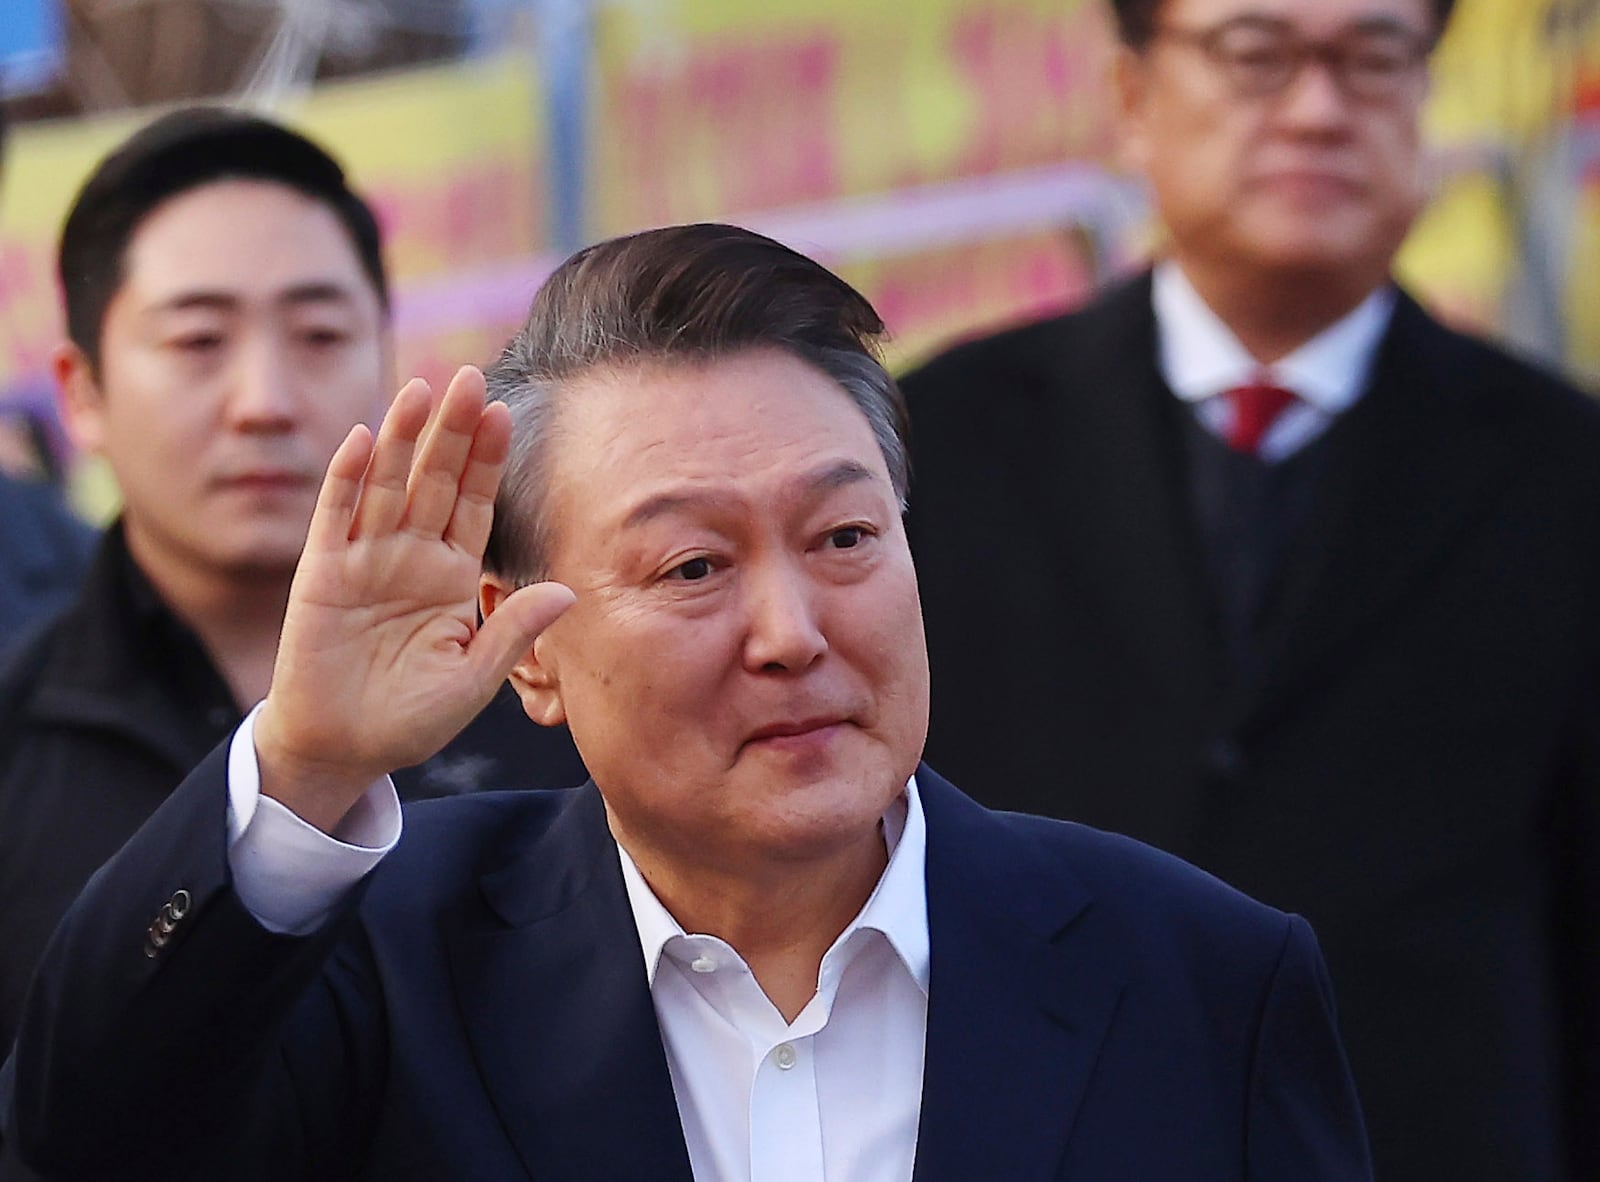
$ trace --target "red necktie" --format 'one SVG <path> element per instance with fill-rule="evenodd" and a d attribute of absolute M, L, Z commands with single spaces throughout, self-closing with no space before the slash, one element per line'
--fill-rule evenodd
<path fill-rule="evenodd" d="M 1233 388 L 1223 392 L 1233 408 L 1232 421 L 1226 435 L 1226 441 L 1234 450 L 1251 455 L 1255 455 L 1264 436 L 1283 411 L 1295 402 L 1297 396 L 1290 390 L 1263 381 L 1257 383 Z"/>

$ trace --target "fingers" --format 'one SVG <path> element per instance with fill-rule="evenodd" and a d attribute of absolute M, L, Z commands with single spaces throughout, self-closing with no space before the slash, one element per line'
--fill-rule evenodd
<path fill-rule="evenodd" d="M 430 418 L 432 395 L 427 383 L 414 378 L 401 389 L 385 415 L 373 447 L 349 537 L 365 537 L 390 533 L 398 527 L 406 512 L 407 486 L 416 444 Z"/>
<path fill-rule="evenodd" d="M 428 426 L 408 479 L 408 501 L 404 522 L 408 531 L 428 537 L 442 537 L 451 525 L 463 487 L 464 475 L 474 467 L 471 462 L 484 410 L 485 385 L 482 373 L 467 365 L 458 370 Z M 498 467 L 492 477 L 498 482 Z M 488 493 L 492 504 L 493 490 Z"/>
<path fill-rule="evenodd" d="M 576 595 L 562 583 L 546 582 L 522 587 L 511 593 L 484 621 L 468 651 L 476 672 L 486 686 L 497 686 L 508 677 L 514 665 L 532 645 L 535 639 L 575 602 Z"/>
<path fill-rule="evenodd" d="M 503 403 L 493 403 L 483 409 L 459 485 L 458 497 L 444 535 L 446 541 L 481 559 L 486 547 L 493 519 L 495 499 L 509 450 L 511 430 L 510 412 Z"/>
<path fill-rule="evenodd" d="M 346 537 L 375 537 L 401 529 L 424 538 L 442 538 L 452 545 L 480 557 L 487 542 L 500 475 L 509 450 L 510 414 L 502 404 L 484 405 L 485 385 L 482 373 L 469 365 L 457 372 L 441 399 L 434 399 L 426 383 L 417 378 L 407 384 L 396 397 L 368 451 L 365 475 L 355 501 L 347 484 L 339 490 L 340 503 L 345 505 Z"/>
<path fill-rule="evenodd" d="M 362 492 L 362 480 L 372 452 L 373 442 L 370 430 L 363 424 L 356 424 L 331 458 L 319 492 L 308 531 L 307 550 L 328 550 L 348 540 L 355 511 Z"/>

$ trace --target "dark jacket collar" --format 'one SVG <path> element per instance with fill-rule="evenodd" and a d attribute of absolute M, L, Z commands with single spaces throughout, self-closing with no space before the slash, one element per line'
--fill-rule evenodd
<path fill-rule="evenodd" d="M 120 520 L 106 530 L 78 597 L 20 660 L 38 670 L 26 710 L 34 722 L 116 730 L 162 752 L 182 772 L 194 765 L 241 717 L 227 686 L 198 637 L 168 608 L 130 555 Z"/>

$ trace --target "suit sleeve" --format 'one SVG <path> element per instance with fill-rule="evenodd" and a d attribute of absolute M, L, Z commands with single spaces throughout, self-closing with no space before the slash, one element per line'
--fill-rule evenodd
<path fill-rule="evenodd" d="M 311 1177 L 310 1163 L 338 1160 L 340 1140 L 357 1141 L 362 1114 L 330 1104 L 349 1118 L 346 1129 L 305 1128 L 298 1114 L 322 1108 L 303 1093 L 306 1084 L 334 1095 L 361 1096 L 382 1059 L 377 1019 L 359 968 L 338 971 L 355 939 L 355 911 L 363 887 L 351 891 L 320 930 L 303 937 L 270 933 L 248 913 L 231 886 L 227 852 L 227 743 L 212 753 L 85 888 L 52 937 L 31 988 L 17 1041 L 0 1077 L 0 1108 L 6 1153 L 50 1178 Z M 281 1033 L 296 1010 L 296 1028 L 317 1031 L 314 1065 L 282 1046 Z"/>
<path fill-rule="evenodd" d="M 1249 1182 L 1352 1182 L 1373 1177 L 1370 1154 L 1360 1106 L 1338 1031 L 1331 983 L 1314 935 L 1303 919 L 1290 917 L 1288 933 L 1265 997 L 1257 1031 L 1248 1104 L 1247 1159 Z"/>

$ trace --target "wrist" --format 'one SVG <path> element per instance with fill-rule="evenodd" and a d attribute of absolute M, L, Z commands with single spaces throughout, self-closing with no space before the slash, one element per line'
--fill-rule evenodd
<path fill-rule="evenodd" d="M 384 769 L 367 768 L 352 760 L 348 746 L 328 745 L 330 754 L 321 754 L 310 745 L 298 741 L 292 726 L 286 725 L 269 694 L 254 722 L 254 743 L 260 778 L 260 791 L 324 833 L 332 835 L 369 786 L 384 774 Z"/>

